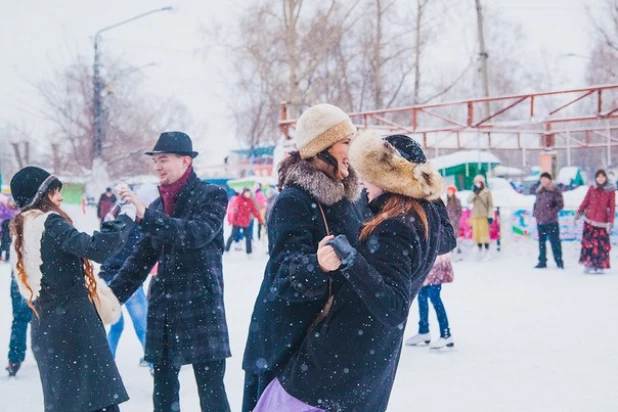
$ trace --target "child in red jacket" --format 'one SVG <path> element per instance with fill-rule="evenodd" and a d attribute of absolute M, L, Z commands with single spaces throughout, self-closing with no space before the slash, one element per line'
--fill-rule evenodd
<path fill-rule="evenodd" d="M 255 204 L 251 197 L 251 189 L 245 188 L 241 195 L 236 196 L 231 205 L 228 214 L 228 220 L 232 227 L 232 232 L 227 241 L 225 249 L 228 253 L 236 236 L 242 231 L 246 241 L 246 254 L 252 254 L 252 235 L 249 229 L 252 215 L 258 220 L 259 224 L 263 224 L 263 220 L 255 205 Z"/>

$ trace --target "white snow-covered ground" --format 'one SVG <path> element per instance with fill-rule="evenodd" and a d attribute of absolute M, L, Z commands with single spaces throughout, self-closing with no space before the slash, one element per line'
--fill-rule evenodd
<path fill-rule="evenodd" d="M 443 295 L 456 345 L 454 349 L 435 352 L 425 348 L 404 347 L 389 410 L 395 412 L 420 411 L 450 412 L 459 411 L 523 411 L 527 412 L 570 411 L 602 412 L 618 410 L 618 298 L 618 268 L 605 275 L 584 275 L 577 263 L 579 249 L 576 244 L 564 244 L 566 271 L 551 268 L 539 271 L 532 268 L 536 262 L 536 248 L 532 241 L 509 242 L 505 239 L 502 252 L 495 252 L 493 261 L 481 263 L 474 261 L 472 248 L 464 261 L 455 263 L 456 277 L 454 283 L 443 287 Z M 240 411 L 243 377 L 240 365 L 253 303 L 259 287 L 266 258 L 263 245 L 258 245 L 253 259 L 249 261 L 241 251 L 225 256 L 226 305 L 233 357 L 227 363 L 226 386 L 233 411 Z M 118 348 L 117 361 L 131 400 L 121 406 L 123 411 L 140 412 L 151 410 L 152 381 L 147 368 L 138 367 L 141 349 L 126 316 L 125 332 Z M 0 373 L 0 412 L 26 412 L 42 410 L 42 396 L 36 365 L 30 352 L 18 376 L 10 379 Z M 11 318 L 8 263 L 0 263 L 0 349 L 7 350 Z M 185 366 L 181 373 L 181 409 L 187 412 L 200 411 L 191 368 Z M 414 302 L 405 337 L 416 333 L 418 310 Z M 79 227 L 92 229 L 95 224 L 91 218 L 84 218 L 73 213 Z M 438 330 L 433 309 L 429 314 L 433 333 Z M 618 266 L 618 255 L 613 251 L 613 263 Z"/>

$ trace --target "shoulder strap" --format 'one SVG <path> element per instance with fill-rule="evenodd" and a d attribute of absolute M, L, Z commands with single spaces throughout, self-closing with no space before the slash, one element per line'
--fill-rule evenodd
<path fill-rule="evenodd" d="M 321 213 L 326 231 L 327 235 L 331 235 L 331 234 L 327 220 L 322 206 L 319 202 L 317 203 Z"/>
<path fill-rule="evenodd" d="M 322 321 L 329 313 L 333 303 L 334 299 L 332 288 L 332 278 L 329 278 L 328 293 L 328 298 L 325 304 L 312 323 L 307 331 L 309 332 L 314 329 L 316 325 Z M 326 230 L 327 235 L 331 234 L 325 213 L 322 206 L 319 202 L 316 202 L 320 210 Z"/>

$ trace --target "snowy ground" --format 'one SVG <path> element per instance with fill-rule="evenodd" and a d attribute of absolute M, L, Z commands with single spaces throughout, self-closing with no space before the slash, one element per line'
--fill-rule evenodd
<path fill-rule="evenodd" d="M 444 286 L 443 294 L 456 344 L 453 350 L 433 352 L 426 348 L 404 348 L 389 411 L 476 411 L 618 411 L 618 325 L 618 268 L 603 276 L 583 275 L 577 263 L 578 245 L 565 244 L 565 272 L 552 268 L 541 271 L 531 269 L 536 262 L 536 246 L 529 241 L 514 243 L 506 241 L 501 253 L 494 252 L 494 260 L 479 264 L 469 255 L 465 261 L 455 263 L 456 277 L 454 284 Z M 226 385 L 233 411 L 240 410 L 243 376 L 240 366 L 252 306 L 259 287 L 266 258 L 263 245 L 259 245 L 252 261 L 240 251 L 225 257 L 226 303 L 233 356 L 228 362 Z M 119 347 L 117 361 L 131 400 L 121 406 L 123 411 L 140 412 L 151 410 L 151 378 L 147 369 L 138 366 L 141 350 L 130 324 L 125 324 L 125 331 Z M 28 353 L 26 361 L 17 378 L 9 379 L 0 375 L 0 412 L 26 412 L 42 410 L 42 397 L 37 369 L 32 354 Z M 7 348 L 10 327 L 9 268 L 7 264 L 0 263 L 0 338 L 0 348 Z M 181 375 L 181 409 L 188 412 L 199 411 L 196 391 L 191 368 L 183 368 Z M 418 312 L 416 302 L 411 311 L 406 337 L 416 333 Z M 432 330 L 436 332 L 435 314 L 431 311 Z M 613 262 L 618 266 L 618 254 L 612 253 Z M 77 222 L 91 227 L 91 220 Z"/>

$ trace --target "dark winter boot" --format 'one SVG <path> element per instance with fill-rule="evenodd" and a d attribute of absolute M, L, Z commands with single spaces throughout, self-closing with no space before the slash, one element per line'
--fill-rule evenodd
<path fill-rule="evenodd" d="M 539 263 L 533 268 L 538 269 L 543 269 L 547 267 L 546 263 Z"/>
<path fill-rule="evenodd" d="M 557 263 L 557 267 L 560 269 L 564 269 L 564 265 L 562 261 L 558 262 Z"/>
<path fill-rule="evenodd" d="M 17 373 L 20 368 L 21 364 L 21 362 L 17 362 L 15 363 L 9 363 L 7 367 L 5 368 L 8 373 L 9 373 L 9 377 L 13 377 L 16 376 Z"/>

